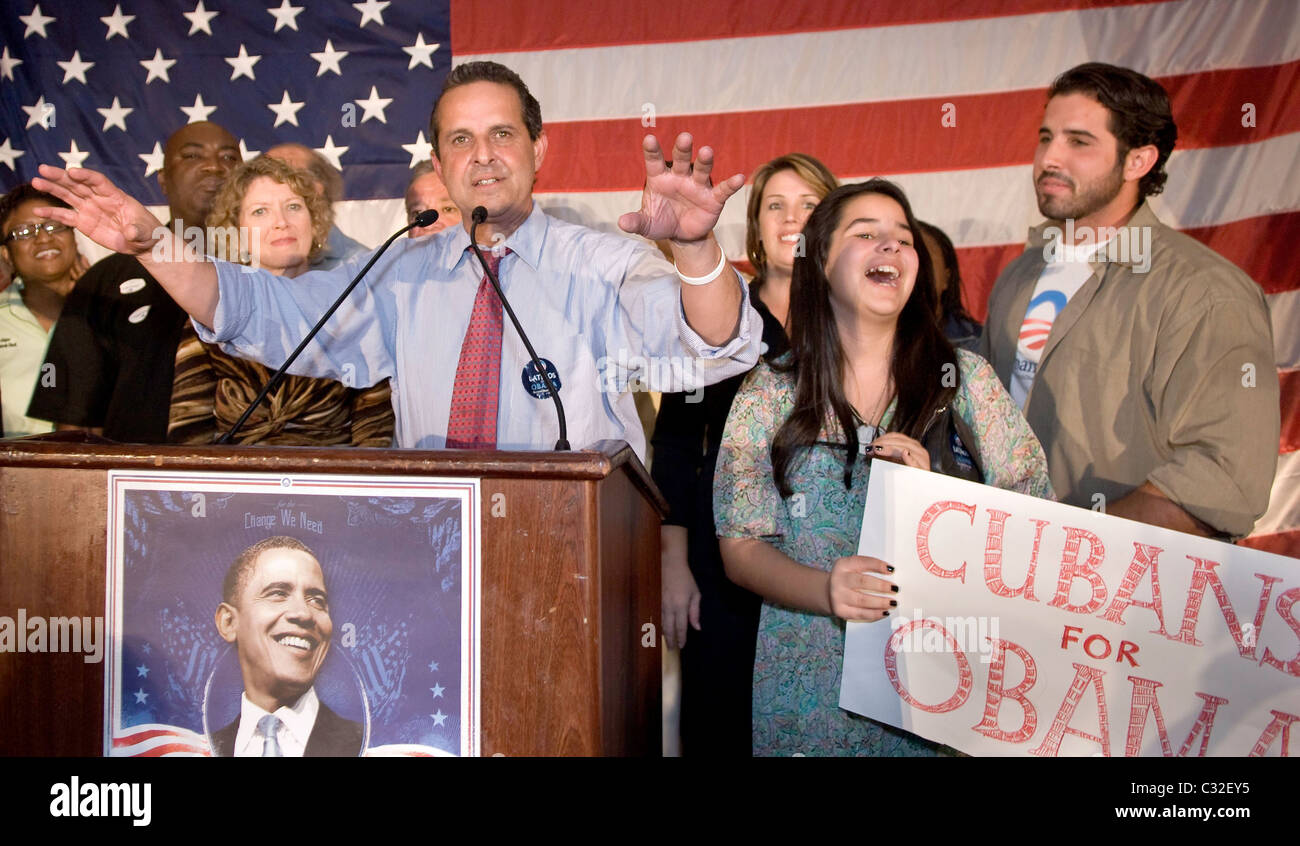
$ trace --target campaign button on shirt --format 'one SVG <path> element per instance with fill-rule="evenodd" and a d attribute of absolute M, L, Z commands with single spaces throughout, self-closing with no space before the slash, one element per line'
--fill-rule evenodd
<path fill-rule="evenodd" d="M 534 362 L 529 361 L 524 368 L 521 375 L 524 387 L 535 399 L 550 399 L 550 393 L 542 376 Z M 538 359 L 544 367 L 547 375 L 558 392 L 563 388 L 554 364 L 546 359 Z"/>
<path fill-rule="evenodd" d="M 144 305 L 131 312 L 127 319 L 129 323 L 138 324 L 144 321 L 148 315 L 151 308 L 151 305 Z"/>
<path fill-rule="evenodd" d="M 119 290 L 121 294 L 126 295 L 143 290 L 146 286 L 145 280 L 137 277 L 125 280 L 119 286 Z"/>

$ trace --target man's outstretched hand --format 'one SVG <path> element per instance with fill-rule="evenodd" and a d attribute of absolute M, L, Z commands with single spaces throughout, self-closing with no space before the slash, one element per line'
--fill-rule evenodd
<path fill-rule="evenodd" d="M 148 252 L 160 238 L 153 233 L 162 225 L 144 206 L 121 190 L 102 174 L 89 169 L 75 168 L 67 170 L 43 164 L 39 168 L 40 176 L 32 180 L 33 187 L 51 194 L 68 203 L 71 208 L 48 207 L 38 208 L 35 214 L 73 227 L 100 245 L 115 252 L 138 256 Z"/>
<path fill-rule="evenodd" d="M 647 135 L 642 144 L 647 169 L 641 209 L 621 216 L 618 224 L 624 231 L 654 240 L 666 239 L 681 244 L 698 242 L 708 237 L 714 228 L 726 201 L 744 185 L 744 174 L 736 174 L 715 186 L 711 184 L 710 175 L 713 168 L 713 150 L 706 146 L 701 148 L 692 166 L 692 140 L 691 134 L 683 133 L 676 138 L 671 166 L 665 160 L 657 139 L 652 135 Z"/>

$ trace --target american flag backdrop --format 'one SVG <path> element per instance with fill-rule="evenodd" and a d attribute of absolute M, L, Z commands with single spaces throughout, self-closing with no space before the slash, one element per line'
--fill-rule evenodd
<path fill-rule="evenodd" d="M 542 204 L 558 216 L 613 230 L 618 214 L 636 208 L 643 174 L 638 140 L 650 130 L 664 141 L 684 129 L 717 149 L 720 173 L 748 172 L 774 156 L 797 149 L 816 155 L 845 181 L 882 174 L 903 184 L 919 216 L 945 229 L 958 247 L 969 307 L 981 319 L 996 272 L 1022 249 L 1027 228 L 1038 220 L 1029 173 L 1046 89 L 1057 72 L 1092 59 L 1128 66 L 1159 80 L 1171 93 L 1180 132 L 1166 191 L 1152 202 L 1160 218 L 1201 240 L 1244 269 L 1265 289 L 1271 309 L 1282 390 L 1282 434 L 1272 504 L 1247 544 L 1300 557 L 1300 273 L 1291 259 L 1300 230 L 1300 4 L 1290 0 L 915 0 L 905 2 L 733 0 L 600 3 L 592 0 L 398 0 L 352 3 L 335 0 L 143 0 L 9 3 L 0 28 L 0 181 L 31 178 L 37 163 L 84 160 L 156 204 L 154 145 L 189 118 L 206 114 L 239 135 L 250 152 L 284 140 L 307 143 L 341 165 L 347 189 L 338 225 L 363 242 L 375 244 L 403 222 L 399 197 L 411 166 L 429 154 L 425 127 L 434 93 L 451 64 L 491 58 L 518 70 L 541 102 L 551 145 L 536 188 Z M 729 202 L 718 231 L 729 256 L 743 256 L 744 195 Z"/>

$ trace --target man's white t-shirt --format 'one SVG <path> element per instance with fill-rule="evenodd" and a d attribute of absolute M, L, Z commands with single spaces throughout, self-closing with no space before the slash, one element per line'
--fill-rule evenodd
<path fill-rule="evenodd" d="M 1023 412 L 1041 360 L 1042 353 L 1055 321 L 1070 300 L 1092 275 L 1091 257 L 1106 246 L 1104 241 L 1100 246 L 1091 244 L 1077 248 L 1065 247 L 1058 258 L 1046 264 L 1038 280 L 1024 317 L 1018 339 L 1015 363 L 1011 376 L 1010 395 Z"/>

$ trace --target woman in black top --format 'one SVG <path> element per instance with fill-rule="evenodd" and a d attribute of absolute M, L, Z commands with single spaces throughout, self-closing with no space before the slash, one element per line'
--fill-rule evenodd
<path fill-rule="evenodd" d="M 654 429 L 652 475 L 671 507 L 662 529 L 662 623 L 668 645 L 682 647 L 681 743 L 683 755 L 750 755 L 751 746 L 751 708 L 752 674 L 760 599 L 726 579 L 715 533 L 712 506 L 714 468 L 725 422 L 743 374 L 691 394 L 664 394 Z M 747 211 L 746 253 L 756 273 L 750 285 L 750 300 L 763 318 L 763 355 L 772 359 L 787 351 L 791 275 L 795 256 L 803 254 L 802 228 L 815 205 L 838 184 L 827 167 L 811 156 L 795 152 L 766 163 L 754 173 Z"/>

